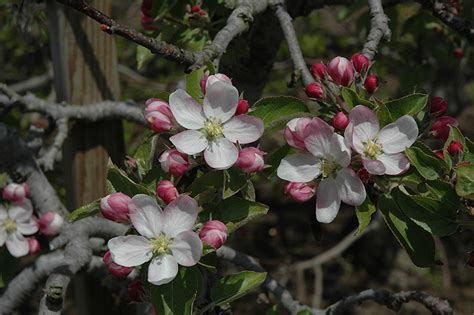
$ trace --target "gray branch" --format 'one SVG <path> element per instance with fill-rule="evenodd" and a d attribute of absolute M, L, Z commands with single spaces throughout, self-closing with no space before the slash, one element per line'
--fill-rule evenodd
<path fill-rule="evenodd" d="M 44 154 L 38 161 L 38 164 L 42 166 L 47 171 L 53 169 L 55 161 L 58 155 L 61 150 L 62 146 L 68 135 L 68 119 L 64 118 L 61 118 L 56 121 L 57 133 L 54 138 L 53 144 L 47 150 Z"/>
<path fill-rule="evenodd" d="M 368 0 L 370 11 L 371 18 L 370 25 L 370 30 L 368 36 L 367 41 L 364 46 L 362 52 L 371 61 L 373 60 L 378 50 L 379 43 L 383 39 L 389 42 L 391 35 L 391 31 L 388 25 L 389 18 L 385 14 L 383 8 L 381 0 Z"/>

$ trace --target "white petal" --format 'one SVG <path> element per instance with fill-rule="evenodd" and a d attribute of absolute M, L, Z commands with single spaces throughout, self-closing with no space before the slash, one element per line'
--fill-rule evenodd
<path fill-rule="evenodd" d="M 28 220 L 30 221 L 24 222 L 17 222 L 17 229 L 21 234 L 26 235 L 31 235 L 37 232 L 38 230 L 38 224 L 32 219 Z"/>
<path fill-rule="evenodd" d="M 204 134 L 199 131 L 193 130 L 187 130 L 179 133 L 173 136 L 169 139 L 176 147 L 179 151 L 186 154 L 193 155 L 202 152 L 208 146 L 208 142 Z"/>
<path fill-rule="evenodd" d="M 328 223 L 332 222 L 337 215 L 339 210 L 341 201 L 337 187 L 338 187 L 336 180 L 332 178 L 327 178 L 322 180 L 318 187 L 317 193 L 316 206 L 316 218 L 318 222 L 324 223 Z"/>
<path fill-rule="evenodd" d="M 367 141 L 375 138 L 378 133 L 380 129 L 378 119 L 376 115 L 372 110 L 367 107 L 362 105 L 358 105 L 351 111 L 349 115 L 349 119 L 352 124 L 352 147 L 359 153 L 363 153 L 364 149 L 364 145 Z"/>
<path fill-rule="evenodd" d="M 343 167 L 347 167 L 350 163 L 351 157 L 351 152 L 349 148 L 347 147 L 343 137 L 341 135 L 334 133 L 331 140 L 331 151 L 332 157 L 334 157 L 336 161 L 339 165 Z"/>
<path fill-rule="evenodd" d="M 235 143 L 238 141 L 241 144 L 245 144 L 253 142 L 257 140 L 262 136 L 264 130 L 263 121 L 259 118 L 247 115 L 240 115 L 234 117 L 230 120 L 224 124 L 224 136 L 229 140 Z"/>
<path fill-rule="evenodd" d="M 383 164 L 385 168 L 385 172 L 384 173 L 388 175 L 398 175 L 404 172 L 409 169 L 410 165 L 409 161 L 403 153 L 397 153 L 395 154 L 383 154 L 378 157 L 378 160 Z"/>
<path fill-rule="evenodd" d="M 188 129 L 201 129 L 204 125 L 205 118 L 202 106 L 188 94 L 188 93 L 181 89 L 178 89 L 170 95 L 169 100 L 170 108 L 173 115 L 177 122 L 182 126 Z"/>
<path fill-rule="evenodd" d="M 358 206 L 362 204 L 366 198 L 366 191 L 364 185 L 360 179 L 352 169 L 348 168 L 342 168 L 338 173 L 336 179 L 339 184 L 339 195 L 342 201 L 347 204 L 354 206 Z"/>
<path fill-rule="evenodd" d="M 112 258 L 114 262 L 122 266 L 129 267 L 133 267 L 141 265 L 148 261 L 152 258 L 152 246 L 149 240 L 144 237 L 135 235 L 129 235 L 125 236 L 121 236 L 113 238 L 109 240 L 107 245 L 111 253 Z"/>
<path fill-rule="evenodd" d="M 332 128 L 325 122 L 319 118 L 316 117 L 309 123 L 305 129 L 305 132 L 307 135 L 304 141 L 306 147 L 314 156 L 322 158 L 326 158 L 332 155 L 331 144 L 332 138 L 334 133 Z"/>
<path fill-rule="evenodd" d="M 11 203 L 10 207 L 8 210 L 8 216 L 14 220 L 18 222 L 22 222 L 29 221 L 33 213 L 33 208 L 31 202 L 27 199 L 22 200 L 24 201 Z"/>
<path fill-rule="evenodd" d="M 171 282 L 176 276 L 178 272 L 178 265 L 174 257 L 170 255 L 162 255 L 153 259 L 149 265 L 148 270 L 148 282 L 149 282 L 155 285 L 162 285 Z"/>
<path fill-rule="evenodd" d="M 300 153 L 298 154 L 290 155 L 281 160 L 280 164 L 277 170 L 277 174 L 281 179 L 293 182 L 308 182 L 316 178 L 320 174 L 321 166 L 318 158 L 309 153 Z"/>
<path fill-rule="evenodd" d="M 4 221 L 8 216 L 7 210 L 2 206 L 0 204 L 0 222 Z"/>
<path fill-rule="evenodd" d="M 203 245 L 198 235 L 194 232 L 190 231 L 186 231 L 179 234 L 175 237 L 173 242 L 171 248 L 173 255 L 178 263 L 179 264 L 187 267 L 195 265 L 200 260 L 202 253 L 202 249 Z"/>
<path fill-rule="evenodd" d="M 167 236 L 172 238 L 182 232 L 191 230 L 195 223 L 197 218 L 198 212 L 198 205 L 195 199 L 189 196 L 185 195 L 181 195 L 167 205 L 164 211 L 164 220 L 163 233 Z"/>
<path fill-rule="evenodd" d="M 413 117 L 406 115 L 401 117 L 393 123 L 389 124 L 382 129 L 379 134 L 379 142 L 382 144 L 384 153 L 388 153 L 389 154 L 403 152 L 407 148 L 411 146 L 416 140 L 418 135 L 418 127 Z"/>
<path fill-rule="evenodd" d="M 227 83 L 222 81 L 218 81 L 209 86 L 206 90 L 206 93 L 203 104 L 204 112 L 207 118 L 217 118 L 223 123 L 229 120 L 235 113 L 238 105 L 239 97 L 237 89 L 233 86 Z"/>
<path fill-rule="evenodd" d="M 384 164 L 380 161 L 377 160 L 363 159 L 363 161 L 362 161 L 364 166 L 368 172 L 368 173 L 376 175 L 383 175 L 385 172 L 385 168 Z"/>
<path fill-rule="evenodd" d="M 225 138 L 221 138 L 214 141 L 210 142 L 204 153 L 204 157 L 208 165 L 213 168 L 218 169 L 225 169 L 229 168 L 237 161 L 238 155 L 238 151 L 235 145 L 231 142 Z M 218 83 L 216 83 L 211 86 L 213 86 Z"/>
<path fill-rule="evenodd" d="M 130 213 L 130 219 L 135 229 L 142 235 L 148 238 L 152 238 L 160 235 L 160 234 L 163 229 L 163 221 L 164 223 L 163 213 L 160 206 L 157 204 L 156 199 L 149 196 L 143 194 L 139 194 L 134 196 L 128 206 Z"/>
<path fill-rule="evenodd" d="M 7 235 L 6 231 L 2 228 L 0 228 L 0 247 L 4 245 L 5 241 L 6 241 Z"/>
<path fill-rule="evenodd" d="M 344 137 L 345 143 L 348 148 L 352 148 L 353 146 L 353 142 L 352 138 L 353 134 L 353 123 L 351 122 L 350 121 L 344 132 Z"/>
<path fill-rule="evenodd" d="M 16 232 L 7 235 L 6 242 L 6 246 L 11 255 L 15 257 L 21 257 L 27 255 L 29 251 L 29 248 L 27 239 L 25 238 L 20 234 Z"/>

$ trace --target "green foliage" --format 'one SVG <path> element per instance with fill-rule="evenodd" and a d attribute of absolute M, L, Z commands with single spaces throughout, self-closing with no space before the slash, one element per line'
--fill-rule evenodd
<path fill-rule="evenodd" d="M 100 209 L 100 199 L 98 199 L 94 201 L 77 209 L 70 213 L 68 218 L 70 222 L 73 222 L 87 217 L 96 215 L 99 213 Z"/>
<path fill-rule="evenodd" d="M 409 115 L 414 116 L 425 109 L 428 99 L 428 95 L 424 94 L 414 93 L 401 98 L 392 100 L 385 102 L 385 106 L 387 107 L 391 114 L 394 120 L 399 118 L 404 115 Z"/>
<path fill-rule="evenodd" d="M 241 297 L 247 293 L 252 289 L 260 285 L 264 281 L 266 277 L 266 273 L 264 272 L 245 271 L 238 273 L 229 275 L 219 280 L 216 284 L 212 286 L 211 291 L 211 298 L 215 305 L 224 305 L 229 303 Z"/>
<path fill-rule="evenodd" d="M 350 110 L 354 108 L 355 106 L 360 105 L 364 105 L 372 109 L 375 109 L 375 104 L 370 101 L 360 97 L 359 96 L 353 89 L 342 87 L 341 91 L 341 95 L 344 101 L 347 105 L 349 109 Z"/>
<path fill-rule="evenodd" d="M 156 143 L 158 139 L 158 135 L 152 133 L 144 137 L 146 138 L 140 145 L 137 149 L 133 157 L 137 164 L 138 172 L 141 179 L 151 170 L 153 163 L 154 156 L 156 147 Z"/>
<path fill-rule="evenodd" d="M 405 150 L 405 153 L 410 162 L 423 177 L 428 180 L 434 180 L 441 177 L 449 171 L 448 165 L 444 160 L 439 158 L 434 152 L 425 145 L 418 141 L 415 145 Z"/>
<path fill-rule="evenodd" d="M 372 216 L 376 211 L 376 207 L 375 206 L 371 201 L 369 196 L 367 196 L 363 204 L 360 205 L 355 208 L 356 214 L 359 224 L 357 234 L 359 234 L 363 232 L 371 222 Z"/>
<path fill-rule="evenodd" d="M 155 56 L 149 49 L 142 46 L 138 45 L 136 49 L 136 55 L 137 69 L 139 70 L 145 67 L 154 57 Z"/>
<path fill-rule="evenodd" d="M 221 170 L 208 172 L 204 174 L 199 177 L 189 186 L 187 190 L 191 192 L 192 196 L 196 196 L 208 190 L 212 190 L 213 192 L 222 191 L 221 197 L 224 199 L 228 198 L 234 195 L 244 188 L 247 183 L 247 179 L 244 173 L 239 169 L 235 167 L 222 171 Z"/>
<path fill-rule="evenodd" d="M 457 179 L 455 187 L 457 194 L 462 197 L 467 199 L 474 200 L 474 165 L 470 164 L 471 165 L 463 165 L 456 168 L 456 173 Z"/>
<path fill-rule="evenodd" d="M 108 166 L 109 168 L 107 176 L 107 180 L 109 181 L 112 188 L 117 192 L 121 192 L 131 197 L 137 194 L 145 194 L 152 195 L 155 193 L 146 187 L 142 185 L 135 182 L 126 175 L 124 171 L 120 169 L 112 163 L 110 162 Z"/>
<path fill-rule="evenodd" d="M 269 154 L 267 159 L 266 160 L 266 164 L 270 166 L 270 167 L 265 170 L 269 177 L 275 175 L 278 167 L 279 166 L 282 159 L 288 155 L 292 155 L 291 154 L 296 152 L 296 150 L 288 145 L 284 145 L 279 148 L 270 154 Z"/>

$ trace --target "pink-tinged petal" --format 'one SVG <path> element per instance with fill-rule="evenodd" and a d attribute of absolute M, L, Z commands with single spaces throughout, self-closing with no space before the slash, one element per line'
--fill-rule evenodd
<path fill-rule="evenodd" d="M 393 123 L 389 124 L 382 129 L 379 134 L 378 140 L 382 144 L 384 153 L 392 154 L 402 152 L 407 148 L 411 146 L 416 140 L 419 132 L 416 122 L 412 116 L 405 115 L 401 117 Z"/>
<path fill-rule="evenodd" d="M 202 128 L 204 126 L 205 118 L 202 106 L 188 94 L 188 93 L 181 89 L 178 89 L 170 95 L 169 100 L 170 108 L 173 115 L 176 120 L 179 124 L 185 128 L 194 130 Z"/>
<path fill-rule="evenodd" d="M 11 255 L 15 257 L 21 257 L 27 255 L 29 252 L 29 247 L 27 239 L 17 232 L 15 232 L 7 235 L 6 242 L 6 246 Z"/>
<path fill-rule="evenodd" d="M 243 115 L 236 116 L 231 119 L 223 125 L 224 132 L 224 136 L 229 140 L 234 143 L 238 142 L 241 144 L 247 144 L 253 142 L 257 140 L 262 136 L 264 129 L 263 123 L 261 119 L 256 117 L 251 116 L 242 114 Z"/>
<path fill-rule="evenodd" d="M 325 223 L 329 223 L 333 221 L 337 215 L 340 207 L 341 199 L 339 195 L 338 188 L 337 190 L 338 185 L 336 180 L 332 178 L 327 178 L 322 180 L 318 187 L 317 193 L 316 206 L 316 218 L 318 222 Z"/>
<path fill-rule="evenodd" d="M 305 129 L 306 137 L 304 140 L 306 148 L 316 157 L 325 158 L 332 156 L 332 144 L 331 144 L 334 132 L 332 127 L 322 120 L 316 117 L 309 123 Z"/>
<path fill-rule="evenodd" d="M 149 240 L 144 237 L 135 235 L 128 235 L 126 236 L 121 236 L 113 238 L 109 240 L 107 245 L 110 251 L 113 261 L 118 264 L 125 267 L 132 267 L 139 266 L 150 260 L 152 257 L 152 246 Z"/>
<path fill-rule="evenodd" d="M 397 153 L 395 154 L 381 154 L 378 158 L 379 161 L 383 164 L 385 168 L 385 172 L 384 173 L 388 175 L 398 175 L 408 170 L 410 166 L 410 162 L 409 161 L 403 153 Z"/>
<path fill-rule="evenodd" d="M 176 276 L 178 272 L 178 265 L 175 258 L 171 255 L 160 255 L 152 260 L 148 268 L 148 282 L 149 282 L 155 285 L 162 285 L 171 282 Z"/>
<path fill-rule="evenodd" d="M 368 172 L 369 173 L 375 175 L 382 175 L 384 174 L 386 169 L 385 168 L 384 164 L 380 161 L 377 160 L 363 159 L 363 163 L 364 167 Z"/>
<path fill-rule="evenodd" d="M 364 149 L 364 145 L 367 141 L 375 138 L 378 133 L 380 129 L 378 119 L 375 113 L 371 109 L 367 107 L 362 105 L 358 105 L 351 111 L 349 115 L 349 119 L 352 124 L 352 147 L 359 153 L 363 153 Z"/>
<path fill-rule="evenodd" d="M 207 164 L 211 167 L 217 169 L 225 169 L 229 168 L 237 161 L 238 157 L 238 151 L 235 145 L 231 142 L 225 138 L 221 138 L 214 141 L 210 142 L 204 153 L 204 157 Z M 211 87 L 216 84 L 218 83 L 214 83 Z"/>
<path fill-rule="evenodd" d="M 353 133 L 353 124 L 354 123 L 350 122 L 349 123 L 345 130 L 344 131 L 344 138 L 346 146 L 346 147 L 351 148 L 353 147 L 353 139 L 352 141 Z"/>
<path fill-rule="evenodd" d="M 174 237 L 182 232 L 191 230 L 196 221 L 198 213 L 198 205 L 195 199 L 187 195 L 181 195 L 167 205 L 164 211 L 164 222 L 163 233 L 168 237 Z"/>
<path fill-rule="evenodd" d="M 204 112 L 207 118 L 217 118 L 223 123 L 229 120 L 235 114 L 237 107 L 239 99 L 239 95 L 237 90 L 234 86 L 222 81 L 218 81 L 206 88 L 206 93 L 203 104 Z"/>
<path fill-rule="evenodd" d="M 309 153 L 300 153 L 298 154 L 290 155 L 281 160 L 280 164 L 277 170 L 277 174 L 279 178 L 292 182 L 308 182 L 316 178 L 320 173 L 321 169 L 321 165 L 319 159 Z"/>
<path fill-rule="evenodd" d="M 173 242 L 170 247 L 173 255 L 178 263 L 180 265 L 188 267 L 197 264 L 201 257 L 202 253 L 202 249 L 203 245 L 197 233 L 191 231 L 187 231 L 179 234 L 174 238 Z"/>
<path fill-rule="evenodd" d="M 343 167 L 347 167 L 350 163 L 351 157 L 351 152 L 349 148 L 347 147 L 344 139 L 341 135 L 334 133 L 331 140 L 331 154 L 338 164 Z"/>
<path fill-rule="evenodd" d="M 2 206 L 0 204 L 0 222 L 2 222 L 8 217 L 8 213 L 6 209 Z"/>
<path fill-rule="evenodd" d="M 148 238 L 152 238 L 156 237 L 160 235 L 163 229 L 164 220 L 164 216 L 160 206 L 157 204 L 156 199 L 149 196 L 143 194 L 139 194 L 134 196 L 128 205 L 130 213 L 130 219 L 135 229 L 142 235 Z"/>
<path fill-rule="evenodd" d="M 208 141 L 203 133 L 199 131 L 193 130 L 187 130 L 179 133 L 173 136 L 169 139 L 176 147 L 179 151 L 186 154 L 193 155 L 202 152 L 208 145 Z"/>
<path fill-rule="evenodd" d="M 10 204 L 10 208 L 8 210 L 8 216 L 14 220 L 18 222 L 24 222 L 29 221 L 33 213 L 33 208 L 31 202 L 27 199 L 23 199 L 22 201 L 18 202 L 14 202 Z"/>
<path fill-rule="evenodd" d="M 18 232 L 19 232 L 23 235 L 31 235 L 37 232 L 38 230 L 38 224 L 32 219 L 28 220 L 30 221 L 24 222 L 17 222 L 17 224 L 16 224 Z"/>
<path fill-rule="evenodd" d="M 361 180 L 353 170 L 349 168 L 342 168 L 338 173 L 336 179 L 339 184 L 339 195 L 342 201 L 347 204 L 354 206 L 358 206 L 362 204 L 366 198 L 366 191 L 364 186 Z"/>

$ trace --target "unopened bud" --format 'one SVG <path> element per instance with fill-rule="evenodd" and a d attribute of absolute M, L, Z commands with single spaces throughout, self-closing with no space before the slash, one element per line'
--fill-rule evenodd
<path fill-rule="evenodd" d="M 29 188 L 27 184 L 26 183 L 20 184 L 14 183 L 10 183 L 3 187 L 2 194 L 3 199 L 12 202 L 20 202 L 29 197 Z"/>
<path fill-rule="evenodd" d="M 227 238 L 227 231 L 228 233 L 227 227 L 223 222 L 216 220 L 212 220 L 205 223 L 200 231 L 199 236 L 203 242 L 211 246 L 215 249 L 220 248 L 225 242 Z"/>
<path fill-rule="evenodd" d="M 450 155 L 454 155 L 460 153 L 464 150 L 464 147 L 460 140 L 453 140 L 449 145 L 447 149 Z"/>
<path fill-rule="evenodd" d="M 367 76 L 364 83 L 364 86 L 367 92 L 371 94 L 375 92 L 377 89 L 379 85 L 379 81 L 377 76 L 372 74 L 371 74 Z"/>
<path fill-rule="evenodd" d="M 266 153 L 254 147 L 248 147 L 241 150 L 239 154 L 238 158 L 236 162 L 236 166 L 243 170 L 243 171 L 247 173 L 258 172 L 264 169 L 265 164 L 263 157 Z"/>
<path fill-rule="evenodd" d="M 285 189 L 285 194 L 294 200 L 298 202 L 304 202 L 312 198 L 315 194 L 315 186 L 310 184 L 304 183 L 294 182 L 290 182 L 286 184 Z"/>
<path fill-rule="evenodd" d="M 323 63 L 316 63 L 311 66 L 311 71 L 314 76 L 319 78 L 320 80 L 324 80 L 326 77 L 327 73 L 327 69 L 325 64 Z"/>
<path fill-rule="evenodd" d="M 106 252 L 103 257 L 103 261 L 109 273 L 119 278 L 124 278 L 128 275 L 133 271 L 133 268 L 129 267 L 125 267 L 118 264 L 113 261 L 112 256 L 110 251 L 106 251 Z"/>
<path fill-rule="evenodd" d="M 159 159 L 160 164 L 163 171 L 171 173 L 174 176 L 181 176 L 188 170 L 190 165 L 188 155 L 182 153 L 175 149 L 168 149 L 162 153 Z"/>
<path fill-rule="evenodd" d="M 249 108 L 249 102 L 247 100 L 243 99 L 239 99 L 239 100 L 236 111 L 235 115 L 247 114 L 246 113 L 248 112 Z"/>
<path fill-rule="evenodd" d="M 41 247 L 40 244 L 36 238 L 32 237 L 33 238 L 28 238 L 28 242 L 29 252 L 30 255 L 39 253 L 41 251 Z"/>
<path fill-rule="evenodd" d="M 329 62 L 328 67 L 328 72 L 334 82 L 338 85 L 345 86 L 349 86 L 352 82 L 354 78 L 355 70 L 351 62 L 347 59 L 343 57 L 335 57 Z"/>
<path fill-rule="evenodd" d="M 113 221 L 125 223 L 129 221 L 129 211 L 128 206 L 131 200 L 130 197 L 120 192 L 116 193 L 113 193 L 101 199 L 100 206 L 101 214 L 106 218 Z"/>
<path fill-rule="evenodd" d="M 284 132 L 284 136 L 287 143 L 292 147 L 302 149 L 306 148 L 304 141 L 307 135 L 306 128 L 311 121 L 312 118 L 304 117 L 302 118 L 297 118 L 290 120 L 287 124 Z"/>
<path fill-rule="evenodd" d="M 430 113 L 432 114 L 436 114 L 440 116 L 444 115 L 447 111 L 448 107 L 448 102 L 444 99 L 442 97 L 436 96 L 432 98 L 430 105 Z"/>
<path fill-rule="evenodd" d="M 312 82 L 305 87 L 305 91 L 308 97 L 318 99 L 324 99 L 325 97 L 324 89 L 320 84 L 316 82 Z"/>
<path fill-rule="evenodd" d="M 336 129 L 341 130 L 345 130 L 345 129 L 349 123 L 349 119 L 347 115 L 344 112 L 340 111 L 333 117 L 332 122 L 333 125 Z"/>
<path fill-rule="evenodd" d="M 153 98 L 146 101 L 146 107 L 145 118 L 150 128 L 156 132 L 165 132 L 170 130 L 173 126 L 173 116 L 170 107 L 168 103 L 159 99 Z"/>
<path fill-rule="evenodd" d="M 454 126 L 456 127 L 458 126 L 458 122 L 455 118 L 448 116 L 443 116 L 436 119 L 431 128 L 431 131 L 434 137 L 434 138 L 438 139 L 445 140 L 448 138 L 450 130 L 450 126 Z"/>
<path fill-rule="evenodd" d="M 167 180 L 161 180 L 158 184 L 156 189 L 156 193 L 158 197 L 162 199 L 166 204 L 168 204 L 177 198 L 179 195 L 178 191 L 172 182 Z"/>
<path fill-rule="evenodd" d="M 39 229 L 40 232 L 46 235 L 51 236 L 58 234 L 62 227 L 64 223 L 64 220 L 61 215 L 53 211 L 48 211 L 41 216 L 37 222 Z"/>
<path fill-rule="evenodd" d="M 360 53 L 355 53 L 351 58 L 352 63 L 356 71 L 360 73 L 365 73 L 365 71 L 367 71 L 369 64 L 369 60 L 364 54 Z"/>

